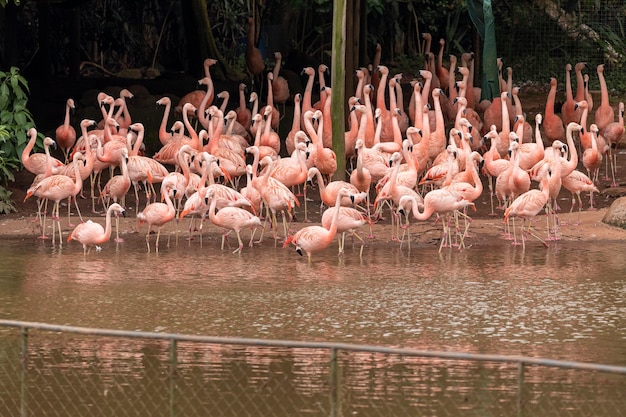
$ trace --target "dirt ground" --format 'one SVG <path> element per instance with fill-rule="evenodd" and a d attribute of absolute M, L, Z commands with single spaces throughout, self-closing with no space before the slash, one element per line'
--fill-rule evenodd
<path fill-rule="evenodd" d="M 569 214 L 570 200 L 569 193 L 564 193 L 560 201 L 561 207 L 559 234 L 562 241 L 626 241 L 626 230 L 604 224 L 602 219 L 608 207 L 615 198 L 606 193 L 597 198 L 598 210 L 587 210 L 588 202 L 585 197 L 585 210 L 579 215 L 576 208 L 573 213 Z M 39 234 L 39 224 L 34 222 L 37 209 L 35 199 L 29 199 L 24 203 L 25 192 L 32 180 L 32 174 L 20 172 L 11 188 L 18 212 L 0 216 L 0 237 L 30 239 L 37 243 Z M 472 218 L 467 239 L 465 243 L 465 247 L 498 245 L 509 242 L 503 235 L 504 229 L 503 214 L 501 210 L 496 210 L 496 216 L 491 216 L 490 203 L 487 190 L 482 197 L 476 201 L 476 210 L 467 212 Z M 147 226 L 142 225 L 138 233 L 134 197 L 131 191 L 127 198 L 127 212 L 125 218 L 121 218 L 120 231 L 126 244 L 144 245 Z M 423 222 L 414 221 L 411 226 L 412 245 L 438 245 L 441 234 L 441 225 L 433 216 L 430 220 Z M 392 241 L 393 228 L 391 226 L 389 212 L 386 211 L 383 219 L 372 225 L 373 239 L 365 239 L 368 246 L 384 245 L 397 243 Z M 290 231 L 292 233 L 307 225 L 319 223 L 319 200 L 315 189 L 309 193 L 313 200 L 308 203 L 309 222 L 305 224 L 303 208 L 296 211 L 296 220 L 291 224 Z M 91 213 L 91 198 L 79 199 L 78 203 L 84 220 L 90 219 L 104 225 L 104 215 Z M 541 214 L 533 224 L 536 234 L 545 240 L 546 234 L 545 216 Z M 204 239 L 219 239 L 221 232 L 207 221 L 204 225 Z M 61 207 L 61 223 L 65 239 L 72 229 L 68 227 L 67 214 L 67 204 Z M 184 239 L 187 235 L 188 222 L 184 218 L 177 227 Z M 72 209 L 72 222 L 76 224 L 79 220 L 75 209 Z M 361 236 L 370 235 L 366 225 L 361 229 Z M 89 185 L 85 188 L 86 196 L 89 197 Z M 142 195 L 140 210 L 145 204 Z M 244 241 L 249 232 L 242 232 Z M 51 224 L 48 218 L 48 235 Z M 536 244 L 542 244 L 534 239 L 530 239 Z M 266 236 L 270 236 L 268 227 Z M 609 189 L 612 193 L 618 190 Z"/>

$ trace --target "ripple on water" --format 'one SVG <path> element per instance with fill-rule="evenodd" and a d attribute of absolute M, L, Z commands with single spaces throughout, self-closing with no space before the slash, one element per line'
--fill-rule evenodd
<path fill-rule="evenodd" d="M 55 250 L 38 245 L 33 252 L 30 242 L 0 243 L 0 266 L 6 273 L 0 280 L 0 301 L 4 304 L 3 317 L 98 327 L 152 330 L 214 335 L 319 340 L 345 340 L 361 343 L 377 343 L 436 349 L 459 349 L 477 352 L 520 353 L 594 360 L 613 355 L 626 362 L 615 342 L 623 340 L 626 321 L 626 260 L 622 255 L 626 245 L 612 244 L 606 247 L 559 243 L 559 249 L 532 247 L 525 253 L 508 245 L 439 254 L 435 249 L 421 248 L 410 253 L 395 248 L 365 247 L 363 262 L 358 260 L 358 249 L 339 258 L 334 250 L 318 254 L 311 265 L 292 251 L 270 246 L 246 250 L 239 256 L 217 250 L 213 241 L 203 247 L 175 247 L 148 254 L 141 248 L 115 250 L 110 246 L 85 258 L 75 247 Z"/>

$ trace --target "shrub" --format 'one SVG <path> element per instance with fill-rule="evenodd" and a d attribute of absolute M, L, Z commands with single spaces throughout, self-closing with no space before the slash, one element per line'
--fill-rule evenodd
<path fill-rule="evenodd" d="M 0 71 L 0 213 L 8 213 L 15 210 L 11 198 L 11 194 L 6 188 L 8 181 L 14 181 L 14 171 L 19 170 L 21 166 L 21 154 L 28 141 L 27 131 L 35 125 L 32 115 L 27 107 L 28 96 L 29 90 L 27 80 L 19 74 L 19 68 L 13 67 L 7 72 Z M 37 147 L 40 151 L 42 147 Z"/>

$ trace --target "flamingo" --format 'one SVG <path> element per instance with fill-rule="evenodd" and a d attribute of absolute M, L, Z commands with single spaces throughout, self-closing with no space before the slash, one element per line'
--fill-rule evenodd
<path fill-rule="evenodd" d="M 407 215 L 409 212 L 416 219 L 422 221 L 428 220 L 435 213 L 448 217 L 450 213 L 459 211 L 468 206 L 474 207 L 474 203 L 466 199 L 459 193 L 455 191 L 446 189 L 437 189 L 427 193 L 424 197 L 423 202 L 423 208 L 420 213 L 419 208 L 420 202 L 413 196 L 408 195 L 400 198 L 397 211 L 398 213 Z M 443 229 L 443 233 L 439 247 L 439 251 L 450 241 L 448 219 L 442 221 Z M 459 245 L 463 247 L 463 239 Z"/>
<path fill-rule="evenodd" d="M 250 130 L 250 124 L 252 115 L 250 110 L 247 106 L 245 94 L 246 87 L 246 83 L 240 83 L 238 88 L 239 94 L 239 105 L 236 109 L 237 118 L 236 119 L 246 130 Z"/>
<path fill-rule="evenodd" d="M 599 134 L 599 130 L 596 124 L 591 124 L 589 130 L 591 141 L 591 147 L 584 149 L 582 157 L 583 166 L 587 169 L 587 175 L 591 178 L 594 183 L 598 183 L 598 176 L 603 157 L 602 152 L 598 149 L 597 136 Z"/>
<path fill-rule="evenodd" d="M 546 215 L 548 212 L 547 204 L 550 197 L 549 181 L 552 174 L 549 167 L 549 163 L 542 166 L 541 181 L 542 186 L 538 189 L 531 189 L 517 197 L 509 206 L 505 212 L 504 220 L 507 224 L 510 218 L 517 217 L 522 219 L 521 234 L 523 249 L 525 249 L 525 239 L 523 234 L 526 223 L 536 216 L 542 209 L 546 208 Z M 531 232 L 531 226 L 529 223 L 527 232 L 541 241 L 547 246 L 543 240 Z M 518 243 L 515 235 L 513 245 Z"/>
<path fill-rule="evenodd" d="M 170 192 L 175 191 L 169 184 L 163 183 L 161 192 L 162 200 L 165 200 L 165 203 L 159 202 L 155 202 L 147 205 L 142 212 L 137 214 L 138 222 L 138 229 L 144 223 L 148 223 L 148 231 L 146 235 L 146 242 L 149 254 L 150 251 L 150 244 L 149 239 L 151 231 L 153 227 L 157 227 L 157 235 L 155 245 L 156 252 L 158 252 L 159 242 L 162 227 L 174 219 L 176 212 L 170 197 Z"/>
<path fill-rule="evenodd" d="M 235 231 L 238 239 L 239 246 L 233 253 L 240 253 L 243 248 L 243 243 L 240 235 L 240 231 L 245 228 L 252 228 L 263 227 L 260 218 L 248 211 L 238 207 L 226 206 L 216 212 L 216 208 L 218 197 L 214 195 L 214 189 L 209 189 L 205 197 L 211 201 L 208 212 L 210 221 L 217 226 L 227 229 Z M 227 233 L 223 233 L 222 238 L 221 249 L 224 250 L 224 241 Z M 249 242 L 249 247 L 253 247 L 253 242 L 254 232 L 253 232 Z"/>
<path fill-rule="evenodd" d="M 579 224 L 580 220 L 580 213 L 582 210 L 582 201 L 580 195 L 581 192 L 590 192 L 590 210 L 594 210 L 593 199 L 593 192 L 600 192 L 591 179 L 586 175 L 578 170 L 574 170 L 568 175 L 562 179 L 562 186 L 571 192 L 572 196 L 572 202 L 570 211 L 570 215 L 574 208 L 576 202 L 575 195 L 578 199 L 578 220 L 576 224 Z"/>
<path fill-rule="evenodd" d="M 74 112 L 75 108 L 74 100 L 72 98 L 68 98 L 66 102 L 64 123 L 55 129 L 55 141 L 62 151 L 64 155 L 66 164 L 68 161 L 69 150 L 74 146 L 77 138 L 76 131 L 70 123 L 70 113 Z"/>
<path fill-rule="evenodd" d="M 82 244 L 85 256 L 88 254 L 94 245 L 98 251 L 99 247 L 97 245 L 105 243 L 110 239 L 111 233 L 111 217 L 112 213 L 115 213 L 116 217 L 120 214 L 125 217 L 125 211 L 123 207 L 116 203 L 114 203 L 109 206 L 106 213 L 105 226 L 104 228 L 99 224 L 89 220 L 76 226 L 68 237 L 67 242 L 74 240 Z"/>
<path fill-rule="evenodd" d="M 175 109 L 178 113 L 193 115 L 193 111 L 189 108 L 185 109 L 184 106 L 188 103 L 192 104 L 194 108 L 199 108 L 202 101 L 205 96 L 206 92 L 201 90 L 195 90 L 186 94 L 181 98 L 178 104 Z M 211 77 L 210 68 L 218 62 L 217 60 L 211 58 L 207 58 L 203 61 L 204 77 Z M 213 92 L 211 92 L 209 97 L 207 106 L 211 105 L 213 101 Z"/>
<path fill-rule="evenodd" d="M 253 87 L 256 81 L 258 84 L 258 88 L 262 88 L 261 76 L 265 69 L 265 65 L 263 57 L 260 50 L 256 46 L 256 39 L 257 35 L 255 26 L 255 18 L 250 16 L 248 20 L 247 41 L 245 56 L 246 65 L 252 76 Z"/>
<path fill-rule="evenodd" d="M 36 175 L 45 174 L 46 170 L 48 169 L 49 161 L 45 153 L 30 153 L 34 147 L 37 139 L 38 133 L 35 128 L 30 128 L 27 135 L 30 137 L 29 141 L 23 151 L 21 157 L 22 163 L 25 169 Z M 56 158 L 51 158 L 52 168 L 52 173 L 56 174 L 59 169 L 64 166 L 64 163 Z M 57 146 L 55 142 L 53 146 Z"/>
<path fill-rule="evenodd" d="M 167 129 L 167 125 L 170 112 L 171 104 L 171 99 L 168 97 L 163 97 L 155 103 L 158 105 L 166 106 L 165 107 L 158 134 L 160 141 L 163 146 L 167 144 L 173 137 L 171 133 Z"/>
<path fill-rule="evenodd" d="M 604 73 L 604 64 L 597 65 L 597 74 L 599 79 L 601 91 L 601 105 L 596 109 L 594 121 L 601 133 L 603 133 L 605 127 L 607 127 L 610 123 L 614 121 L 614 111 L 609 101 L 609 95 Z"/>
<path fill-rule="evenodd" d="M 121 175 L 116 175 L 110 178 L 108 182 L 105 185 L 100 195 L 104 206 L 108 210 L 110 199 L 115 203 L 120 201 L 122 206 L 125 206 L 125 197 L 131 186 L 131 181 L 127 167 L 128 157 L 128 150 L 123 148 L 120 159 L 121 171 L 122 171 Z M 119 236 L 119 218 L 116 216 L 116 235 L 115 242 L 124 242 Z"/>
<path fill-rule="evenodd" d="M 565 135 L 565 128 L 562 120 L 554 111 L 555 97 L 556 99 L 557 81 L 553 76 L 550 80 L 550 89 L 547 98 L 543 120 L 543 124 L 545 136 L 549 143 L 553 142 L 555 140 L 561 140 Z"/>
<path fill-rule="evenodd" d="M 275 52 L 274 55 L 275 61 L 275 65 L 273 71 L 272 91 L 274 100 L 275 102 L 284 106 L 285 102 L 289 99 L 290 95 L 289 85 L 287 81 L 284 77 L 279 75 L 281 69 L 282 57 L 281 52 Z"/>
<path fill-rule="evenodd" d="M 612 181 L 611 186 L 615 187 L 618 185 L 615 179 L 616 161 L 616 156 L 617 152 L 614 150 L 619 144 L 622 141 L 625 129 L 624 122 L 624 102 L 619 102 L 618 107 L 618 121 L 614 121 L 608 124 L 603 130 L 601 135 L 605 140 L 609 147 L 609 161 L 611 165 Z"/>
<path fill-rule="evenodd" d="M 565 80 L 566 94 L 566 98 L 565 102 L 561 105 L 561 111 L 563 123 L 566 125 L 572 122 L 580 123 L 580 112 L 575 107 L 576 102 L 573 95 L 571 80 L 571 74 L 572 66 L 569 62 L 566 65 L 566 76 Z M 582 97 L 578 102 L 583 99 Z"/>
<path fill-rule="evenodd" d="M 312 253 L 318 252 L 327 248 L 335 237 L 338 229 L 338 222 L 341 210 L 337 209 L 332 218 L 329 228 L 317 225 L 308 226 L 301 229 L 293 235 L 288 237 L 283 244 L 283 249 L 293 243 L 296 248 L 296 252 L 302 256 L 304 251 L 307 255 L 310 264 Z M 334 206 L 338 208 L 341 204 L 342 199 L 348 198 L 354 202 L 354 195 L 347 189 L 340 189 L 337 194 Z"/>
<path fill-rule="evenodd" d="M 370 221 L 366 215 L 355 208 L 342 206 L 333 206 L 324 211 L 321 221 L 323 228 L 330 229 L 334 217 L 337 210 L 340 212 L 337 222 L 337 234 L 341 233 L 341 238 L 338 238 L 339 251 L 339 255 L 344 254 L 345 242 L 345 235 L 348 231 L 352 236 L 357 238 L 361 242 L 360 255 L 361 259 L 364 246 L 364 240 L 356 232 L 356 230 Z M 361 194 L 360 199 L 365 198 Z"/>
<path fill-rule="evenodd" d="M 50 200 L 54 201 L 54 206 L 52 212 L 53 221 L 56 221 L 59 234 L 59 244 L 62 245 L 62 234 L 59 216 L 59 209 L 60 201 L 64 199 L 74 197 L 80 192 L 83 184 L 79 169 L 80 160 L 84 158 L 82 154 L 78 152 L 73 155 L 74 179 L 64 175 L 52 175 L 44 179 L 36 185 L 27 191 L 24 201 L 33 195 L 45 200 Z M 68 223 L 71 227 L 71 210 L 68 204 Z M 54 244 L 56 230 L 53 223 L 53 234 L 52 243 Z M 42 230 L 45 230 L 45 211 L 42 226 Z M 82 219 L 76 200 L 74 199 L 77 211 Z"/>
<path fill-rule="evenodd" d="M 293 113 L 292 126 L 285 140 L 285 147 L 288 153 L 291 155 L 295 149 L 295 137 L 297 132 L 301 130 L 301 108 L 300 104 L 302 99 L 302 95 L 298 92 L 294 97 L 294 109 Z"/>

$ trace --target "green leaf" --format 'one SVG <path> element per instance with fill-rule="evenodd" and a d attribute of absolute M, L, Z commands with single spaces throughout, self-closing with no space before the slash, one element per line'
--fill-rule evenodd
<path fill-rule="evenodd" d="M 14 115 L 14 120 L 17 124 L 21 126 L 26 124 L 28 120 L 24 112 L 22 111 L 18 112 L 17 111 Z"/>

